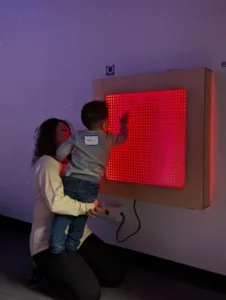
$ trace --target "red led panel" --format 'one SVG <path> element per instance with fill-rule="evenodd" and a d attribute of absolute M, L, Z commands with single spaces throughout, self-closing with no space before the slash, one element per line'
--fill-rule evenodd
<path fill-rule="evenodd" d="M 185 184 L 186 158 L 186 92 L 183 88 L 182 89 L 168 90 L 120 94 L 110 94 L 105 97 L 109 110 L 109 130 L 115 133 L 119 132 L 120 127 L 119 118 L 125 111 L 129 111 L 129 135 L 127 141 L 122 145 L 113 148 L 107 168 L 106 175 L 107 179 L 123 182 L 135 183 L 176 188 L 183 188 Z"/>

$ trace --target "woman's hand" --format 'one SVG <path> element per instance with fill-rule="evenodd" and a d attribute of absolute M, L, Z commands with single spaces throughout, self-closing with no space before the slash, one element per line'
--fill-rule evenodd
<path fill-rule="evenodd" d="M 103 208 L 104 205 L 99 202 L 98 200 L 94 200 L 94 205 L 96 206 L 92 209 L 88 211 L 88 216 L 95 217 L 104 210 L 104 206 Z"/>

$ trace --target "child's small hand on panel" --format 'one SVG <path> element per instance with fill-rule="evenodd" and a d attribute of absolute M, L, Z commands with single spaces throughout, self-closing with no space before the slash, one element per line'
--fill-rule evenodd
<path fill-rule="evenodd" d="M 120 119 L 120 123 L 124 125 L 127 125 L 128 124 L 129 116 L 129 111 L 125 111 L 127 112 L 124 112 Z"/>

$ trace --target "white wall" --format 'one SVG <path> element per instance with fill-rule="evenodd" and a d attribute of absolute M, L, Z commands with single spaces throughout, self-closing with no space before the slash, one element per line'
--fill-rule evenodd
<path fill-rule="evenodd" d="M 124 0 L 120 1 L 106 0 L 85 0 L 81 1 L 69 0 L 0 0 L 0 7 L 0 140 L 0 155 L 1 159 L 0 178 L 0 214 L 28 221 L 32 218 L 33 201 L 30 180 L 31 176 L 30 161 L 33 144 L 32 135 L 35 128 L 40 122 L 49 117 L 59 117 L 69 119 L 76 128 L 80 127 L 79 115 L 82 104 L 92 99 L 92 79 L 105 76 L 105 64 L 115 64 L 117 75 L 128 75 L 182 68 L 207 67 L 215 70 L 215 83 L 213 117 L 213 155 L 212 159 L 213 177 L 213 197 L 211 207 L 204 211 L 195 211 L 139 202 L 138 211 L 142 221 L 142 229 L 137 236 L 125 243 L 125 247 L 226 275 L 226 138 L 225 134 L 226 122 L 226 69 L 221 69 L 221 62 L 226 60 L 225 18 L 226 0 Z M 93 224 L 97 233 L 110 242 L 115 243 L 115 226 L 98 221 Z M 127 222 L 123 231 L 124 235 L 135 229 L 136 224 L 132 209 L 132 200 L 120 200 L 126 205 Z"/>

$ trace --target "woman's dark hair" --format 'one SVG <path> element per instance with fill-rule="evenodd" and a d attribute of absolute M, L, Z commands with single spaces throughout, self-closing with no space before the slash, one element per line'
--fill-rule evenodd
<path fill-rule="evenodd" d="M 56 139 L 56 130 L 59 123 L 64 123 L 70 130 L 70 127 L 68 123 L 64 120 L 59 119 L 55 118 L 51 118 L 43 122 L 40 127 L 35 130 L 34 139 L 35 143 L 35 147 L 33 152 L 32 161 L 32 166 L 36 163 L 38 159 L 44 155 L 55 156 L 57 148 Z"/>
<path fill-rule="evenodd" d="M 90 130 L 98 123 L 104 121 L 108 118 L 108 109 L 107 105 L 105 101 L 94 100 L 84 105 L 81 112 L 81 119 L 83 124 L 86 128 Z"/>

